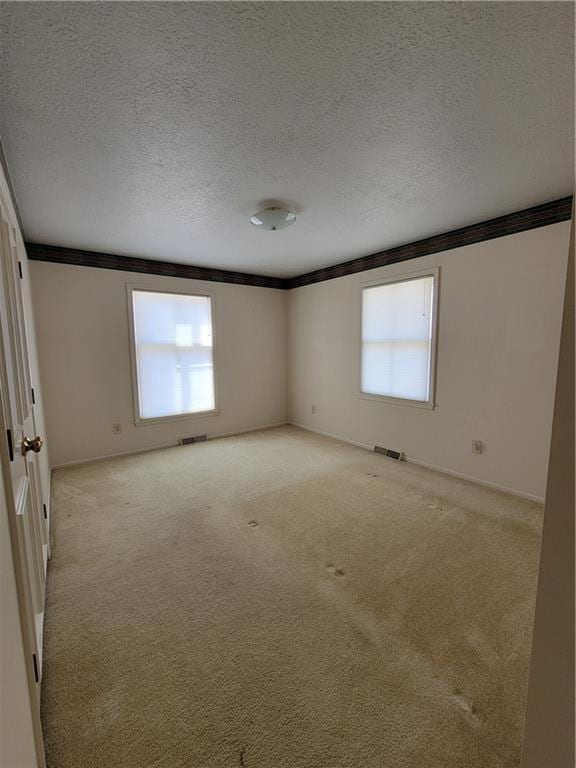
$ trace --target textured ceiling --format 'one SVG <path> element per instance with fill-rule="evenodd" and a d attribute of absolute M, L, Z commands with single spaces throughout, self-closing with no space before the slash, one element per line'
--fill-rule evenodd
<path fill-rule="evenodd" d="M 552 2 L 186 3 L 15 2 L 0 4 L 1 62 L 0 132 L 28 240 L 37 242 L 282 276 L 298 274 L 573 193 L 574 59 L 573 4 Z M 249 225 L 249 215 L 269 200 L 288 202 L 300 214 L 294 227 L 277 232 L 262 232 Z"/>

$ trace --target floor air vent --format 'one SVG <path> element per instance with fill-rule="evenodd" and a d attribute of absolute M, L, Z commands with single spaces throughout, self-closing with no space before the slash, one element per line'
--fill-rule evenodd
<path fill-rule="evenodd" d="M 374 446 L 374 452 L 385 456 L 394 460 L 399 461 L 403 460 L 404 456 L 403 452 L 381 447 L 382 446 Z"/>
<path fill-rule="evenodd" d="M 180 445 L 187 445 L 200 442 L 204 442 L 207 440 L 207 436 L 205 433 L 204 435 L 200 435 L 180 438 Z"/>

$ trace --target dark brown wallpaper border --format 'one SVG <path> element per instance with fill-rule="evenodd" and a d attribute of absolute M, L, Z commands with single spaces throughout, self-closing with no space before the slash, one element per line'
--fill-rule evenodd
<path fill-rule="evenodd" d="M 438 235 L 331 266 L 288 279 L 226 270 L 109 254 L 35 243 L 26 243 L 28 258 L 33 261 L 41 261 L 116 270 L 139 273 L 280 289 L 290 289 L 349 275 L 408 260 L 568 220 L 571 218 L 572 196 L 563 198 Z"/>
<path fill-rule="evenodd" d="M 289 288 L 295 288 L 425 256 L 431 254 L 481 242 L 492 239 L 571 219 L 572 196 L 550 202 L 424 239 L 314 271 L 289 279 Z"/>
<path fill-rule="evenodd" d="M 270 288 L 285 289 L 287 281 L 282 278 L 174 263 L 157 260 L 138 258 L 32 243 L 26 242 L 26 251 L 30 260 L 65 264 L 165 276 Z"/>

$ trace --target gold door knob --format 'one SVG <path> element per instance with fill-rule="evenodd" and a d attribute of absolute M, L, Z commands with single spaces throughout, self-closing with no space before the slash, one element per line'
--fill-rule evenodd
<path fill-rule="evenodd" d="M 24 436 L 22 443 L 22 452 L 24 455 L 31 450 L 35 452 L 35 453 L 39 453 L 43 445 L 43 439 L 39 436 L 34 437 L 36 438 L 30 439 Z"/>

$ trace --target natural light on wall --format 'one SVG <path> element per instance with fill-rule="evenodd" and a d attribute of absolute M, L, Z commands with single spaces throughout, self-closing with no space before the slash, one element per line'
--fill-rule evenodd
<path fill-rule="evenodd" d="M 431 401 L 431 372 L 433 340 L 434 275 L 421 277 L 364 288 L 362 294 L 362 379 L 361 388 L 363 393 L 426 403 Z"/>
<path fill-rule="evenodd" d="M 211 299 L 207 296 L 199 296 L 132 290 L 134 337 L 134 350 L 136 367 L 139 417 L 143 419 L 170 417 L 192 413 L 211 411 L 215 408 Z"/>

